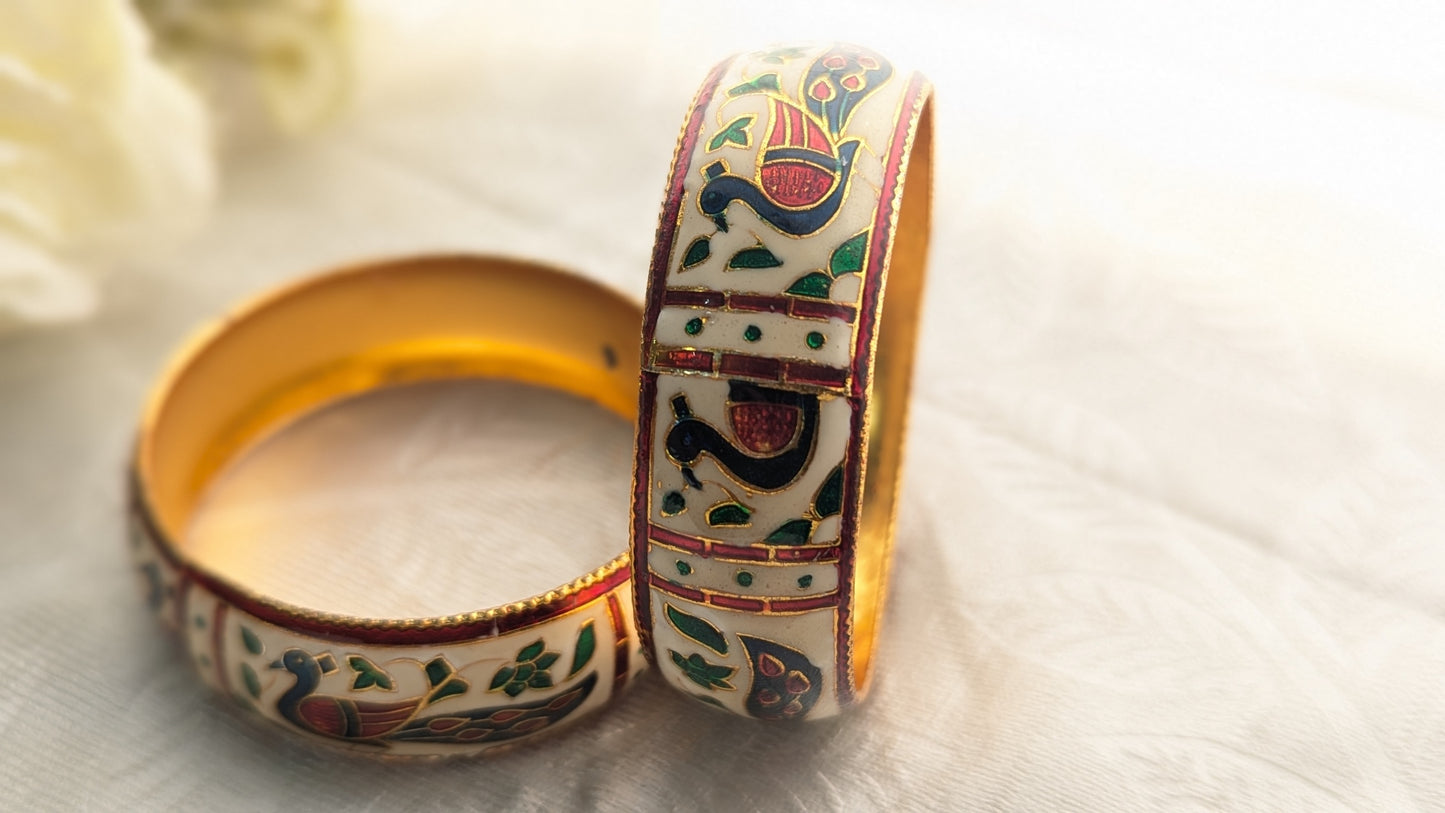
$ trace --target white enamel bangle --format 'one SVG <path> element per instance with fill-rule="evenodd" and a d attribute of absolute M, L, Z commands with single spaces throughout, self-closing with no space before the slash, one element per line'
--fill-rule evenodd
<path fill-rule="evenodd" d="M 633 566 L 639 622 L 647 649 L 669 683 L 705 702 L 745 716 L 771 720 L 827 717 L 864 696 L 873 664 L 890 559 L 913 351 L 929 235 L 931 156 L 930 84 L 919 74 L 899 71 L 880 56 L 857 46 L 770 49 L 723 62 L 708 76 L 691 110 L 677 148 L 654 251 L 645 321 L 633 517 Z"/>

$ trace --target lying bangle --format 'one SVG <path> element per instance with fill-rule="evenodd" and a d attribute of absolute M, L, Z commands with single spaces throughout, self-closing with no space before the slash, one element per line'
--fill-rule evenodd
<path fill-rule="evenodd" d="M 636 648 L 627 554 L 545 594 L 479 612 L 432 618 L 359 618 L 296 606 L 253 592 L 193 561 L 178 542 L 206 485 L 225 462 L 281 422 L 332 399 L 391 384 L 468 376 L 504 377 L 558 389 L 590 399 L 631 420 L 634 416 L 636 368 L 628 364 L 641 314 L 638 305 L 579 277 L 517 261 L 474 257 L 429 257 L 365 266 L 310 279 L 265 297 L 211 328 L 184 350 L 161 380 L 145 411 L 131 476 L 134 553 L 152 609 L 182 637 L 203 679 L 268 719 L 301 732 L 390 754 L 442 755 L 472 753 L 550 729 L 605 704 L 645 664 L 630 651 Z"/>
<path fill-rule="evenodd" d="M 861 699 L 868 687 L 890 559 L 909 383 L 929 232 L 931 181 L 930 84 L 920 75 L 897 72 L 884 58 L 862 48 L 841 45 L 821 48 L 780 48 L 726 61 L 711 72 L 692 107 L 676 151 L 652 261 L 644 334 L 633 514 L 633 570 L 643 646 L 671 684 L 709 704 L 760 719 L 821 718 Z"/>

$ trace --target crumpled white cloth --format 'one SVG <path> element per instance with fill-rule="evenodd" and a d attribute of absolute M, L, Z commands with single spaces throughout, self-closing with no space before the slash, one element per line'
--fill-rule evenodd
<path fill-rule="evenodd" d="M 1022 3 L 999 7 L 908 6 L 897 12 L 735 3 L 722 12 L 661 4 L 535 10 L 375 3 L 355 116 L 310 139 L 245 154 L 229 170 L 213 223 L 187 250 L 114 283 L 96 322 L 0 342 L 0 648 L 9 667 L 0 701 L 0 801 L 14 809 L 1162 810 L 1445 810 L 1445 295 L 1445 80 L 1440 13 L 1423 1 L 1391 15 L 1308 3 L 1191 5 Z M 160 361 L 187 330 L 241 296 L 335 263 L 402 252 L 487 249 L 559 262 L 640 295 L 670 151 L 687 100 L 709 64 L 729 50 L 794 36 L 849 38 L 923 66 L 939 87 L 936 223 L 892 590 L 872 698 L 850 715 L 794 729 L 712 714 L 645 677 L 609 712 L 553 740 L 480 761 L 382 765 L 259 728 L 201 686 L 141 608 L 123 551 L 120 474 L 139 402 Z M 545 488 L 558 472 L 518 462 L 514 477 Z M 526 549 L 496 545 L 499 568 Z M 568 571 L 595 564 L 595 550 L 580 551 Z M 399 509 L 428 496 L 400 489 Z"/>

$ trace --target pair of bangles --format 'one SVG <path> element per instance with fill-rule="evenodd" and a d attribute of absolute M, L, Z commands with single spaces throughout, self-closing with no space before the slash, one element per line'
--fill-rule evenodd
<path fill-rule="evenodd" d="M 165 373 L 145 409 L 132 472 L 132 543 L 150 605 L 182 639 L 204 680 L 272 721 L 306 734 L 398 755 L 469 754 L 546 732 L 607 704 L 651 660 L 671 685 L 714 707 L 763 721 L 816 719 L 835 715 L 867 693 L 889 569 L 913 351 L 928 247 L 931 186 L 930 85 L 862 47 L 784 47 L 736 57 L 713 68 L 694 101 L 676 148 L 652 258 L 646 308 L 581 277 L 522 261 L 478 256 L 436 256 L 372 264 L 315 277 L 253 302 L 194 340 Z M 601 568 L 543 594 L 482 611 L 433 618 L 360 618 L 292 605 L 251 591 L 190 559 L 180 540 L 207 485 L 226 462 L 281 424 L 325 403 L 386 385 L 467 376 L 503 377 L 561 389 L 636 421 L 631 547 Z"/>

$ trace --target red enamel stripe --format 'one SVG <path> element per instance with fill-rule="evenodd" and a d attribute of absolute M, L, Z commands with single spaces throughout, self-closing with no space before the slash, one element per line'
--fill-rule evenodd
<path fill-rule="evenodd" d="M 705 555 L 708 545 L 708 541 L 674 532 L 654 524 L 649 526 L 649 537 L 666 545 L 683 549 L 692 552 Z"/>
<path fill-rule="evenodd" d="M 651 602 L 647 590 L 641 589 L 646 572 L 649 545 L 647 536 L 651 476 L 650 471 L 657 379 L 657 374 L 643 371 L 640 376 L 638 425 L 634 454 L 634 478 L 632 498 L 631 555 L 630 576 L 633 582 L 634 600 L 634 613 L 640 643 L 647 659 L 652 660 L 651 623 Z"/>
<path fill-rule="evenodd" d="M 857 310 L 854 306 L 830 301 L 783 295 L 731 293 L 715 290 L 702 290 L 671 288 L 664 293 L 663 306 L 703 308 L 749 312 L 785 313 L 795 317 L 824 320 L 837 319 L 851 324 L 857 318 Z"/>
<path fill-rule="evenodd" d="M 708 372 L 712 372 L 714 367 L 714 356 L 711 351 L 680 349 L 673 349 L 660 352 L 655 361 L 657 366 L 673 369 Z"/>
<path fill-rule="evenodd" d="M 606 601 L 607 612 L 614 636 L 615 643 L 615 663 L 613 692 L 620 691 L 626 683 L 629 671 L 630 646 L 625 623 L 620 604 L 615 594 L 608 594 Z"/>
<path fill-rule="evenodd" d="M 779 379 L 783 363 L 777 359 L 728 353 L 724 353 L 717 370 L 721 375 L 730 376 L 741 376 L 761 379 L 774 380 Z"/>
<path fill-rule="evenodd" d="M 848 371 L 844 369 L 815 364 L 807 362 L 790 361 L 785 364 L 783 380 L 792 383 L 808 384 L 833 388 L 842 387 L 848 380 Z"/>
<path fill-rule="evenodd" d="M 757 612 L 765 611 L 766 603 L 761 599 L 756 599 L 731 596 L 720 594 L 711 594 L 709 598 L 709 603 L 723 608 Z"/>
<path fill-rule="evenodd" d="M 856 319 L 856 309 L 849 305 L 827 301 L 793 298 L 791 302 L 791 315 L 802 318 L 837 319 L 850 323 Z"/>
<path fill-rule="evenodd" d="M 649 582 L 651 586 L 668 593 L 688 599 L 700 604 L 707 603 L 706 595 L 701 591 L 673 583 L 654 573 L 649 573 Z"/>
<path fill-rule="evenodd" d="M 842 389 L 847 385 L 849 373 L 847 369 L 799 361 L 785 361 L 773 358 L 724 352 L 715 357 L 713 351 L 682 348 L 659 348 L 653 352 L 653 366 L 661 370 L 674 370 L 709 373 L 732 377 L 744 377 L 770 382 L 790 383 L 834 389 Z"/>
<path fill-rule="evenodd" d="M 836 591 L 820 595 L 795 598 L 756 598 L 696 589 L 674 583 L 655 573 L 650 573 L 650 585 L 663 592 L 701 604 L 711 605 L 727 609 L 761 613 L 769 611 L 783 613 L 794 613 L 834 607 L 840 602 L 840 594 Z"/>
<path fill-rule="evenodd" d="M 769 602 L 769 608 L 776 612 L 800 612 L 836 606 L 839 602 L 840 598 L 837 592 L 800 598 L 780 599 L 774 599 Z"/>
<path fill-rule="evenodd" d="M 712 290 L 700 290 L 678 289 L 672 288 L 665 292 L 663 302 L 664 306 L 710 308 L 720 308 L 725 306 L 727 296 L 724 292 Z"/>
<path fill-rule="evenodd" d="M 713 543 L 709 552 L 711 557 L 718 557 L 754 561 L 769 561 L 771 552 L 765 548 L 727 545 L 719 543 Z"/>
<path fill-rule="evenodd" d="M 836 545 L 825 548 L 775 548 L 775 556 L 777 560 L 788 562 L 833 562 L 838 560 L 841 552 L 840 546 Z"/>
<path fill-rule="evenodd" d="M 772 103 L 774 108 L 772 121 L 774 122 L 772 131 L 769 138 L 768 146 L 784 146 L 787 142 L 787 128 L 783 122 L 788 115 L 787 108 L 780 100 L 774 99 Z"/>
<path fill-rule="evenodd" d="M 788 313 L 788 300 L 781 296 L 732 293 L 728 295 L 728 304 L 734 310 L 752 312 L 781 313 Z"/>
<path fill-rule="evenodd" d="M 750 561 L 809 562 L 827 563 L 838 560 L 840 550 L 838 545 L 824 547 L 816 546 L 795 547 L 777 546 L 753 546 L 733 545 L 682 534 L 654 524 L 649 524 L 649 537 L 660 544 L 685 551 L 706 558 L 736 559 Z"/>

